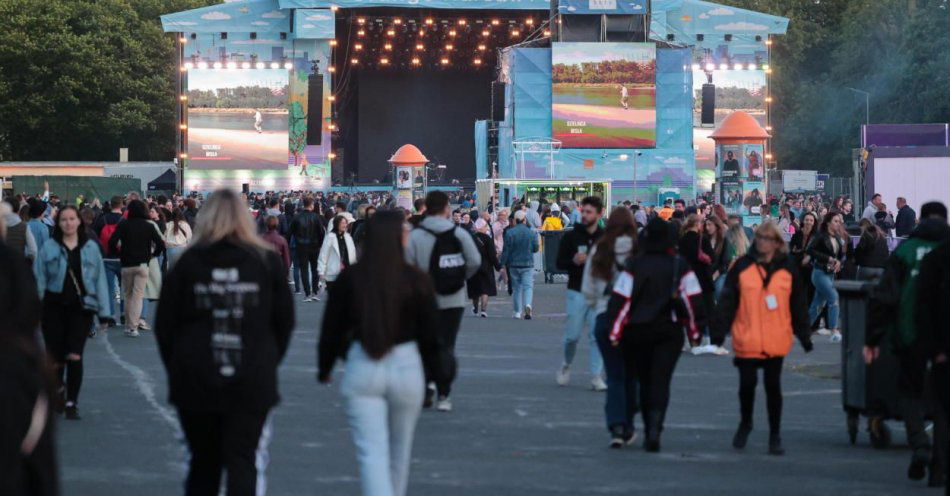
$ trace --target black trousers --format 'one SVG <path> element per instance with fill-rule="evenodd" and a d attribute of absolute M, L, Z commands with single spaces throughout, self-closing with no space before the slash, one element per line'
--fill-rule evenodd
<path fill-rule="evenodd" d="M 636 371 L 640 387 L 640 410 L 644 412 L 665 412 L 669 403 L 671 381 L 675 367 L 681 353 L 684 341 L 684 333 L 681 326 L 671 323 L 648 324 L 629 330 L 622 343 L 624 351 L 625 365 L 628 371 Z"/>
<path fill-rule="evenodd" d="M 925 378 L 927 374 L 927 356 L 924 351 L 915 349 L 901 351 L 897 353 L 900 367 L 898 382 L 899 399 L 907 437 L 907 441 L 914 453 L 923 456 L 929 456 L 932 449 L 930 439 L 925 430 L 925 422 L 926 404 L 924 395 L 925 389 Z"/>
<path fill-rule="evenodd" d="M 753 424 L 753 415 L 759 367 L 763 370 L 764 387 L 766 394 L 769 425 L 771 433 L 780 433 L 780 428 L 783 403 L 781 388 L 781 374 L 784 357 L 778 357 L 767 359 L 749 359 L 737 358 L 733 361 L 739 372 L 740 382 L 739 393 L 741 420 L 742 425 L 751 428 Z"/>
<path fill-rule="evenodd" d="M 93 314 L 78 305 L 65 305 L 53 302 L 44 301 L 42 309 L 42 332 L 47 352 L 52 361 L 59 364 L 63 364 L 68 354 L 82 355 L 93 321 Z"/>
<path fill-rule="evenodd" d="M 296 262 L 300 270 L 300 275 L 305 295 L 308 296 L 317 292 L 318 288 L 319 276 L 317 267 L 320 247 L 319 245 L 301 244 L 296 245 Z"/>
<path fill-rule="evenodd" d="M 426 371 L 427 382 L 432 381 L 436 383 L 438 395 L 446 397 L 450 395 L 452 385 L 457 375 L 457 359 L 455 353 L 456 341 L 465 308 L 438 309 L 439 335 L 439 371 Z"/>
<path fill-rule="evenodd" d="M 191 456 L 185 488 L 185 496 L 218 496 L 222 470 L 227 470 L 227 481 L 226 486 L 228 496 L 255 496 L 258 479 L 257 466 L 257 452 L 262 432 L 267 416 L 267 412 L 238 412 L 225 414 L 179 410 L 180 422 L 189 446 Z"/>

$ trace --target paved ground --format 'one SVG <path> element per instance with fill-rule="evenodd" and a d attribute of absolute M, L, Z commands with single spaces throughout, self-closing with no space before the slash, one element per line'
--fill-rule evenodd
<path fill-rule="evenodd" d="M 756 429 L 745 452 L 735 452 L 729 444 L 738 420 L 737 375 L 729 358 L 683 356 L 677 369 L 662 454 L 650 455 L 640 449 L 608 450 L 602 412 L 603 395 L 588 390 L 586 341 L 582 345 L 572 385 L 561 389 L 554 384 L 554 372 L 561 359 L 564 283 L 536 286 L 536 321 L 512 321 L 507 298 L 492 301 L 492 318 L 480 319 L 467 314 L 459 340 L 460 370 L 453 413 L 425 412 L 417 430 L 409 494 L 416 495 L 581 495 L 642 493 L 687 494 L 940 494 L 905 480 L 907 452 L 902 446 L 883 451 L 871 449 L 864 433 L 856 447 L 848 444 L 837 376 L 840 348 L 818 338 L 815 352 L 806 356 L 797 348 L 790 357 L 783 380 L 785 395 L 784 439 L 789 453 L 783 457 L 765 456 L 767 437 L 763 392 L 759 391 Z M 183 471 L 183 446 L 178 439 L 176 417 L 166 402 L 165 379 L 151 332 L 134 341 L 114 331 L 87 344 L 85 384 L 80 402 L 84 420 L 59 424 L 63 495 L 116 494 L 161 495 L 179 494 Z M 268 494 L 281 495 L 349 495 L 358 493 L 357 469 L 338 390 L 315 383 L 315 344 L 323 303 L 298 304 L 299 324 L 281 374 L 282 403 L 275 411 Z"/>

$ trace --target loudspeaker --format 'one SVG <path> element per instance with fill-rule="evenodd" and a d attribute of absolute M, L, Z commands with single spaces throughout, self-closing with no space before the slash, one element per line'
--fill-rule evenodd
<path fill-rule="evenodd" d="M 715 84 L 703 84 L 702 90 L 701 113 L 701 125 L 715 125 Z"/>
<path fill-rule="evenodd" d="M 308 93 L 307 116 L 307 145 L 322 145 L 323 103 L 323 76 L 320 74 L 312 74 L 308 76 Z"/>
<path fill-rule="evenodd" d="M 601 41 L 601 16 L 597 15 L 561 15 L 561 36 L 560 41 L 569 42 L 596 42 Z"/>
<path fill-rule="evenodd" d="M 506 83 L 497 81 L 492 82 L 491 109 L 492 111 L 491 120 L 500 122 L 505 120 L 505 95 Z"/>

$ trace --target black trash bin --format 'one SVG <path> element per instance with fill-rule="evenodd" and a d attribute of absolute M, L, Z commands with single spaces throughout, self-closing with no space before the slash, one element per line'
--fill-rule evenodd
<path fill-rule="evenodd" d="M 542 239 L 543 261 L 544 280 L 547 284 L 553 282 L 553 276 L 559 274 L 567 274 L 567 272 L 557 268 L 557 257 L 560 244 L 566 230 L 559 231 L 540 231 Z"/>
<path fill-rule="evenodd" d="M 863 353 L 869 320 L 869 299 L 876 282 L 857 280 L 839 280 L 833 283 L 839 294 L 840 315 L 843 336 L 842 349 L 842 395 L 843 407 L 847 415 L 848 432 L 852 445 L 856 442 L 861 414 L 868 418 L 868 430 L 873 447 L 884 448 L 890 445 L 891 433 L 884 421 L 901 419 L 898 398 L 899 362 L 888 346 L 880 346 L 880 356 L 870 366 L 865 363 Z"/>

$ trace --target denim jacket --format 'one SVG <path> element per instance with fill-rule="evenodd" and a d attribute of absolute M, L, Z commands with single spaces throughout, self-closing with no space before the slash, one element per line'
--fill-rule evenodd
<path fill-rule="evenodd" d="M 80 250 L 83 283 L 86 293 L 83 299 L 83 306 L 88 310 L 93 311 L 103 317 L 111 316 L 107 279 L 100 249 L 96 241 L 89 238 Z M 47 291 L 55 293 L 61 293 L 66 275 L 68 262 L 66 249 L 57 241 L 51 239 L 39 249 L 33 269 L 39 295 L 42 300 Z"/>
<path fill-rule="evenodd" d="M 518 224 L 507 231 L 504 236 L 504 247 L 501 259 L 501 265 L 516 268 L 525 268 L 534 266 L 534 260 L 533 253 L 538 252 L 539 246 L 538 235 L 525 224 Z"/>

